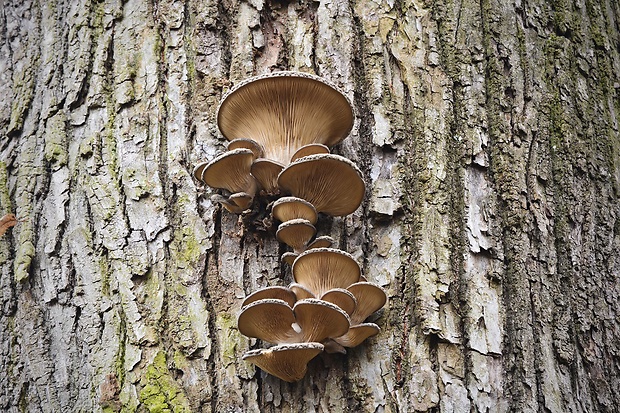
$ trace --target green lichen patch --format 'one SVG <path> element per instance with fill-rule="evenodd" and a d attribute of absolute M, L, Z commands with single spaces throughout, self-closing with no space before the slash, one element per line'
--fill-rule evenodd
<path fill-rule="evenodd" d="M 66 125 L 66 118 L 63 112 L 58 112 L 47 120 L 45 134 L 45 159 L 52 164 L 55 169 L 59 168 L 67 164 L 68 160 Z"/>
<path fill-rule="evenodd" d="M 148 366 L 145 373 L 140 382 L 143 387 L 139 395 L 140 402 L 144 405 L 149 412 L 156 413 L 162 413 L 171 412 L 178 413 L 191 412 L 189 402 L 181 386 L 175 381 L 167 367 L 165 352 L 161 351 L 155 357 L 152 364 Z"/>

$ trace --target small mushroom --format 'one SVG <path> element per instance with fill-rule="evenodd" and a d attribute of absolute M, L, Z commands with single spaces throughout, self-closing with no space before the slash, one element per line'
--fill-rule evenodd
<path fill-rule="evenodd" d="M 253 151 L 243 148 L 239 148 L 221 154 L 206 165 L 202 172 L 201 180 L 213 188 L 224 189 L 232 193 L 244 192 L 253 196 L 256 189 L 256 181 L 250 174 L 250 170 L 253 160 Z M 197 173 L 200 167 L 199 165 L 194 172 Z"/>
<path fill-rule="evenodd" d="M 307 249 L 323 248 L 327 248 L 331 247 L 334 243 L 335 242 L 333 238 L 329 236 L 320 236 L 307 245 Z"/>
<path fill-rule="evenodd" d="M 354 312 L 351 315 L 352 323 L 355 325 L 363 322 L 372 314 L 384 306 L 387 300 L 386 294 L 384 290 L 375 284 L 367 282 L 359 282 L 349 286 L 347 290 L 351 292 L 358 302 Z"/>
<path fill-rule="evenodd" d="M 282 262 L 283 262 L 291 266 L 293 265 L 294 261 L 298 256 L 300 254 L 296 253 L 290 252 L 285 252 L 281 257 Z"/>
<path fill-rule="evenodd" d="M 328 338 L 334 338 L 342 336 L 349 330 L 350 322 L 348 314 L 336 305 L 329 302 L 311 298 L 297 301 L 293 309 L 297 323 L 301 327 L 300 336 L 302 342 L 320 342 Z"/>
<path fill-rule="evenodd" d="M 251 205 L 254 197 L 245 192 L 238 192 L 229 196 L 228 200 L 238 206 L 241 210 L 242 211 L 248 209 Z"/>
<path fill-rule="evenodd" d="M 319 297 L 327 291 L 336 288 L 346 288 L 352 284 L 358 282 L 360 277 L 360 267 L 353 257 L 349 254 L 341 250 L 329 248 L 315 248 L 304 252 L 297 257 L 293 264 L 292 271 L 295 282 L 300 284 L 312 292 L 315 296 Z"/>
<path fill-rule="evenodd" d="M 282 222 L 286 222 L 295 219 L 303 218 L 309 221 L 313 226 L 317 221 L 318 215 L 316 210 L 312 204 L 303 199 L 295 197 L 282 197 L 273 203 L 272 210 L 272 214 L 274 217 Z"/>
<path fill-rule="evenodd" d="M 380 328 L 376 324 L 372 323 L 364 323 L 356 325 L 350 327 L 347 333 L 340 337 L 332 339 L 337 343 L 345 347 L 355 347 L 361 343 L 368 338 L 377 334 L 380 332 Z"/>
<path fill-rule="evenodd" d="M 279 192 L 279 189 L 277 183 L 277 178 L 279 174 L 284 168 L 283 164 L 265 158 L 261 158 L 255 160 L 251 167 L 251 173 L 259 183 L 266 193 L 271 194 L 275 194 Z"/>
<path fill-rule="evenodd" d="M 336 342 L 332 339 L 328 339 L 323 342 L 324 346 L 324 351 L 331 354 L 334 353 L 338 353 L 345 354 L 347 353 L 346 348 Z"/>
<path fill-rule="evenodd" d="M 254 159 L 262 158 L 264 154 L 264 150 L 260 144 L 251 139 L 243 138 L 239 138 L 233 140 L 228 143 L 227 148 L 230 151 L 240 148 L 248 149 L 252 151 L 254 155 Z"/>
<path fill-rule="evenodd" d="M 309 144 L 303 146 L 296 151 L 291 158 L 291 163 L 298 159 L 307 156 L 317 154 L 327 154 L 331 152 L 328 147 L 324 145 L 320 144 Z"/>
<path fill-rule="evenodd" d="M 278 178 L 278 185 L 283 192 L 287 192 L 296 197 L 304 199 L 312 204 L 318 212 L 322 212 L 334 216 L 343 216 L 354 212 L 359 206 L 365 194 L 365 186 L 361 172 L 350 160 L 339 155 L 327 154 L 318 154 L 304 157 L 297 160 L 286 167 L 280 174 Z"/>
<path fill-rule="evenodd" d="M 230 201 L 228 197 L 225 197 L 219 194 L 213 194 L 211 197 L 211 201 L 215 203 L 220 203 L 226 209 L 231 213 L 240 214 L 244 211 L 244 209 L 240 207 L 235 203 L 231 201 Z"/>
<path fill-rule="evenodd" d="M 258 290 L 246 297 L 242 304 L 242 308 L 256 301 L 264 299 L 278 299 L 284 301 L 292 308 L 297 300 L 295 293 L 290 289 L 285 287 L 279 286 L 272 286 L 264 288 Z"/>
<path fill-rule="evenodd" d="M 299 342 L 299 334 L 293 329 L 292 324 L 296 322 L 292 308 L 285 301 L 277 299 L 262 299 L 252 302 L 243 308 L 238 318 L 238 329 L 240 333 L 248 337 L 257 338 L 267 342 L 279 344 L 295 342 Z"/>
<path fill-rule="evenodd" d="M 299 253 L 305 250 L 305 248 L 309 241 L 316 233 L 316 228 L 308 221 L 304 219 L 294 219 L 280 224 L 276 233 L 276 238 L 281 242 L 293 248 L 294 252 Z"/>
<path fill-rule="evenodd" d="M 344 311 L 350 316 L 353 312 L 356 306 L 356 300 L 353 294 L 345 289 L 337 288 L 325 292 L 320 298 L 321 300 L 326 301 L 332 303 L 336 305 Z"/>
<path fill-rule="evenodd" d="M 0 218 L 0 236 L 4 235 L 9 228 L 15 226 L 19 222 L 14 214 L 10 213 L 9 213 Z"/>
<path fill-rule="evenodd" d="M 322 352 L 324 348 L 322 344 L 314 342 L 312 343 L 301 343 L 281 345 L 275 346 L 268 349 L 251 350 L 243 355 L 242 359 L 250 362 L 254 364 L 264 371 L 285 381 L 290 382 L 300 381 L 304 376 L 307 370 L 307 366 L 308 362 Z"/>
<path fill-rule="evenodd" d="M 307 288 L 300 284 L 296 283 L 292 283 L 289 285 L 289 289 L 294 292 L 295 296 L 296 296 L 297 300 L 301 300 L 309 298 L 316 298 L 313 292 L 307 289 Z"/>
<path fill-rule="evenodd" d="M 265 152 L 264 157 L 286 165 L 297 150 L 306 144 L 317 143 L 332 146 L 343 140 L 351 130 L 354 118 L 350 102 L 337 88 L 319 77 L 303 73 L 289 72 L 277 72 L 246 80 L 231 89 L 224 97 L 217 111 L 217 124 L 222 134 L 229 140 L 243 137 L 252 139 L 261 145 Z"/>

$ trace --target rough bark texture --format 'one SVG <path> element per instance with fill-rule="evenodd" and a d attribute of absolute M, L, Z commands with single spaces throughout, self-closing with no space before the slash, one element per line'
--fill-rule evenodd
<path fill-rule="evenodd" d="M 0 213 L 14 212 L 25 220 L 0 239 L 0 410 L 10 412 L 172 411 L 177 412 L 615 412 L 620 404 L 620 131 L 620 5 L 613 0 L 347 1 L 281 1 L 3 0 L 0 16 Z M 331 235 L 360 261 L 366 278 L 387 288 L 389 301 L 377 320 L 383 332 L 345 355 L 323 355 L 311 362 L 307 377 L 290 385 L 263 374 L 241 360 L 241 354 L 259 344 L 239 335 L 235 322 L 242 298 L 260 286 L 288 284 L 291 275 L 278 259 L 283 250 L 270 231 L 249 232 L 236 217 L 209 202 L 210 191 L 191 178 L 192 166 L 224 149 L 213 115 L 223 92 L 246 77 L 281 68 L 316 73 L 339 85 L 353 101 L 357 116 L 353 132 L 335 151 L 356 161 L 366 175 L 367 195 L 360 210 L 345 219 L 321 219 L 318 235 Z"/>

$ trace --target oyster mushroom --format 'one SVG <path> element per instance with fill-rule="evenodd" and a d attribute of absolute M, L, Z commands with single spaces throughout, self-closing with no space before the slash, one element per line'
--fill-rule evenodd
<path fill-rule="evenodd" d="M 367 282 L 359 282 L 348 286 L 347 290 L 352 293 L 356 299 L 357 303 L 355 310 L 351 315 L 352 323 L 355 325 L 363 322 L 372 314 L 384 306 L 387 300 L 386 294 L 384 290 L 375 284 Z"/>
<path fill-rule="evenodd" d="M 279 174 L 283 169 L 284 165 L 268 159 L 261 158 L 255 160 L 251 167 L 251 173 L 259 183 L 264 190 L 269 194 L 275 194 L 279 192 L 279 189 L 277 185 L 277 178 Z"/>
<path fill-rule="evenodd" d="M 344 311 L 350 316 L 356 308 L 357 301 L 353 294 L 348 291 L 347 289 L 336 288 L 325 292 L 320 298 L 321 300 L 326 301 L 332 303 L 336 305 Z"/>
<path fill-rule="evenodd" d="M 242 304 L 242 308 L 256 301 L 264 299 L 278 299 L 284 301 L 291 307 L 294 305 L 297 299 L 293 291 L 288 288 L 280 286 L 273 286 L 264 288 L 258 290 L 246 297 Z"/>
<path fill-rule="evenodd" d="M 264 150 L 260 144 L 251 139 L 245 138 L 240 138 L 232 140 L 228 143 L 227 148 L 229 152 L 235 149 L 242 148 L 248 149 L 252 151 L 254 155 L 254 159 L 262 158 L 264 154 Z"/>
<path fill-rule="evenodd" d="M 337 88 L 319 77 L 303 73 L 289 72 L 277 72 L 248 79 L 231 89 L 224 97 L 217 111 L 217 121 L 220 131 L 227 139 L 232 140 L 243 137 L 252 139 L 264 148 L 266 158 L 287 165 L 295 152 L 304 145 L 316 143 L 332 146 L 343 140 L 351 130 L 354 118 L 350 102 Z"/>
<path fill-rule="evenodd" d="M 328 248 L 332 246 L 334 242 L 335 242 L 333 238 L 329 236 L 320 236 L 307 245 L 307 249 L 324 248 Z"/>
<path fill-rule="evenodd" d="M 318 217 L 317 211 L 311 203 L 303 199 L 295 197 L 282 197 L 274 202 L 272 208 L 272 215 L 274 217 L 282 222 L 286 222 L 294 219 L 298 219 L 302 218 L 308 220 L 312 225 L 316 224 Z"/>
<path fill-rule="evenodd" d="M 290 252 L 285 252 L 281 257 L 282 262 L 283 262 L 291 266 L 293 265 L 294 261 L 298 256 L 300 254 L 296 253 Z"/>
<path fill-rule="evenodd" d="M 244 354 L 242 359 L 251 362 L 267 373 L 288 382 L 293 382 L 301 380 L 304 376 L 307 370 L 307 366 L 308 362 L 322 352 L 324 347 L 321 343 L 314 342 L 312 343 L 302 343 L 279 345 L 266 349 L 252 350 Z"/>
<path fill-rule="evenodd" d="M 307 156 L 317 154 L 327 154 L 331 152 L 328 147 L 322 144 L 309 144 L 303 146 L 296 151 L 292 156 L 290 161 L 293 162 L 298 159 Z"/>
<path fill-rule="evenodd" d="M 276 233 L 276 238 L 281 242 L 293 248 L 294 252 L 299 253 L 304 251 L 309 241 L 313 238 L 316 233 L 316 228 L 308 220 L 302 219 L 294 219 L 280 224 Z"/>
<path fill-rule="evenodd" d="M 292 163 L 281 172 L 278 178 L 278 185 L 283 192 L 287 192 L 296 197 L 301 198 L 311 203 L 318 212 L 322 212 L 334 216 L 343 216 L 354 212 L 360 204 L 365 194 L 365 185 L 360 170 L 348 159 L 338 155 L 328 154 L 317 154 L 301 158 Z"/>
<path fill-rule="evenodd" d="M 340 337 L 332 339 L 337 343 L 344 347 L 355 347 L 360 344 L 366 339 L 379 333 L 380 329 L 376 324 L 372 323 L 365 323 L 356 325 L 350 327 L 346 334 Z"/>
<path fill-rule="evenodd" d="M 350 326 L 350 322 L 348 314 L 334 304 L 313 298 L 297 301 L 292 308 L 283 300 L 275 299 L 264 299 L 255 301 L 243 308 L 238 320 L 238 329 L 243 335 L 276 344 L 300 342 L 320 342 L 328 338 L 333 338 L 341 336 L 347 332 Z"/>
<path fill-rule="evenodd" d="M 358 282 L 360 277 L 360 267 L 351 255 L 341 250 L 329 248 L 314 248 L 306 251 L 298 256 L 293 264 L 292 271 L 295 282 L 301 285 L 313 293 L 315 297 L 319 297 L 329 290 L 336 288 L 346 288 L 352 284 Z"/>

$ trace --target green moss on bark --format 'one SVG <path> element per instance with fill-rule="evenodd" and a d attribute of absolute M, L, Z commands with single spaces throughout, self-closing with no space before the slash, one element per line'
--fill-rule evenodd
<path fill-rule="evenodd" d="M 190 413 L 191 409 L 186 396 L 181 386 L 175 381 L 167 367 L 166 356 L 163 351 L 159 351 L 155 357 L 152 364 L 148 366 L 145 373 L 140 382 L 143 387 L 139 395 L 140 401 L 150 413 Z"/>

